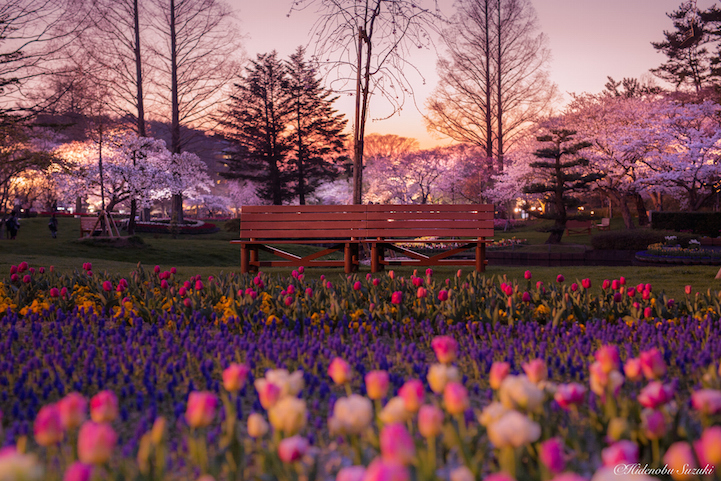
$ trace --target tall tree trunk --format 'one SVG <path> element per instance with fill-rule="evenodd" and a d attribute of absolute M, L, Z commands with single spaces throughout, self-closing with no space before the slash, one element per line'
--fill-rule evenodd
<path fill-rule="evenodd" d="M 362 204 L 362 178 L 363 160 L 364 140 L 362 132 L 362 112 L 364 108 L 365 101 L 362 97 L 362 62 L 363 45 L 365 34 L 362 27 L 358 27 L 358 51 L 356 97 L 355 112 L 354 135 L 353 183 L 353 204 Z"/>
<path fill-rule="evenodd" d="M 297 103 L 296 115 L 297 127 L 298 150 L 297 157 L 298 185 L 299 205 L 306 205 L 305 194 L 304 164 L 303 159 L 304 154 L 302 132 L 301 117 L 300 100 Z"/>
<path fill-rule="evenodd" d="M 172 111 L 171 126 L 171 152 L 177 154 L 181 154 L 180 135 L 180 131 L 178 87 L 178 70 L 177 47 L 176 20 L 175 0 L 170 0 L 170 26 L 171 48 L 171 107 Z M 183 212 L 182 205 L 183 203 L 182 194 L 172 194 L 171 213 L 172 221 L 178 223 L 183 221 Z"/>
<path fill-rule="evenodd" d="M 649 221 L 648 214 L 645 204 L 644 200 L 639 193 L 634 194 L 635 205 L 638 217 L 638 222 L 639 226 L 645 226 L 649 225 Z"/>
<path fill-rule="evenodd" d="M 492 115 L 491 105 L 492 93 L 492 85 L 490 67 L 491 60 L 490 41 L 490 22 L 489 4 L 491 0 L 485 0 L 484 6 L 485 22 L 485 57 L 486 67 L 485 76 L 486 98 L 486 110 L 485 114 L 486 126 L 486 156 L 488 161 L 492 163 L 493 151 Z"/>
<path fill-rule="evenodd" d="M 497 57 L 498 55 L 497 62 L 497 168 L 498 172 L 503 172 L 504 162 L 503 156 L 504 154 L 503 147 L 503 128 L 502 124 L 503 114 L 502 87 L 502 35 L 501 0 L 498 0 L 498 16 Z"/>
<path fill-rule="evenodd" d="M 563 197 L 564 188 L 563 175 L 561 165 L 560 142 L 557 147 L 559 153 L 556 158 L 555 162 L 556 166 L 555 170 L 556 186 L 554 197 L 554 206 L 556 210 L 556 216 L 555 221 L 548 239 L 546 240 L 546 244 L 560 244 L 562 240 L 563 234 L 566 227 L 567 215 Z"/>
<path fill-rule="evenodd" d="M 142 77 L 142 61 L 140 43 L 139 9 L 138 0 L 133 0 L 134 27 L 134 37 L 135 45 L 134 52 L 135 56 L 136 78 L 136 93 L 137 115 L 137 129 L 139 137 L 147 137 L 144 115 L 143 80 Z M 128 235 L 134 235 L 135 231 L 135 219 L 138 208 L 136 199 L 132 197 L 130 205 L 130 216 L 128 224 Z M 133 164 L 135 165 L 137 159 L 133 158 Z"/>

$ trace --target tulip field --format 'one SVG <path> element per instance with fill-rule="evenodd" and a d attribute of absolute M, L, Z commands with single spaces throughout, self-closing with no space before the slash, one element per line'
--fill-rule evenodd
<path fill-rule="evenodd" d="M 0 481 L 60 480 L 441 481 L 721 480 L 721 318 L 721 296 L 715 291 L 697 292 L 689 285 L 674 300 L 648 282 L 631 285 L 622 277 L 598 283 L 559 275 L 553 283 L 537 282 L 530 270 L 519 280 L 459 272 L 446 278 L 426 269 L 405 277 L 390 272 L 309 279 L 301 267 L 287 276 L 261 274 L 180 277 L 175 269 L 139 267 L 127 276 L 94 272 L 90 262 L 71 274 L 23 262 L 13 266 L 0 285 L 0 410 L 2 414 Z"/>

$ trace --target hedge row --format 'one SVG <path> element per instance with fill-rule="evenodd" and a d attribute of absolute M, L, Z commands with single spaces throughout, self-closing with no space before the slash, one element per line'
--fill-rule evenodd
<path fill-rule="evenodd" d="M 715 237 L 719 236 L 721 227 L 721 212 L 652 212 L 652 229 L 671 230 L 679 232 L 687 232 L 705 236 Z"/>

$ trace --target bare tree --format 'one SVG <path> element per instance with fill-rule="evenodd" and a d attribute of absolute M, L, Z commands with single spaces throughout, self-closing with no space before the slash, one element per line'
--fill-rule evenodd
<path fill-rule="evenodd" d="M 181 137 L 181 125 L 198 127 L 206 124 L 212 118 L 210 114 L 222 97 L 224 88 L 239 74 L 239 63 L 234 61 L 240 46 L 230 9 L 221 0 L 153 0 L 157 13 L 154 25 L 156 34 L 153 51 L 159 61 L 158 92 L 168 109 L 164 110 L 171 123 L 171 152 L 177 154 L 187 148 L 190 139 Z M 175 221 L 182 221 L 182 196 L 174 195 L 172 201 L 172 216 Z"/>
<path fill-rule="evenodd" d="M 431 44 L 430 31 L 441 19 L 436 1 L 432 10 L 419 6 L 420 0 L 299 0 L 294 3 L 293 10 L 304 9 L 316 3 L 322 13 L 314 28 L 317 58 L 325 62 L 334 75 L 330 83 L 334 90 L 341 91 L 350 89 L 355 91 L 356 100 L 353 130 L 353 204 L 362 204 L 362 180 L 365 127 L 369 116 L 371 95 L 380 94 L 390 102 L 392 109 L 391 116 L 400 110 L 412 88 L 404 72 L 407 67 L 416 70 L 408 61 L 411 46 L 422 48 Z"/>
<path fill-rule="evenodd" d="M 0 114 L 21 113 L 25 114 L 41 110 L 45 105 L 28 102 L 27 92 L 31 90 L 32 81 L 50 73 L 61 63 L 72 56 L 71 46 L 81 30 L 82 15 L 77 15 L 77 0 L 4 0 L 0 5 Z"/>
<path fill-rule="evenodd" d="M 495 157 L 498 171 L 503 170 L 503 155 L 528 125 L 547 113 L 556 95 L 556 87 L 549 79 L 547 70 L 549 58 L 546 37 L 539 32 L 535 11 L 528 0 L 459 0 L 452 26 L 443 32 L 442 39 L 448 54 L 439 60 L 437 67 L 441 81 L 427 103 L 427 124 L 430 129 L 450 137 L 456 141 L 472 143 L 485 149 L 488 160 Z"/>

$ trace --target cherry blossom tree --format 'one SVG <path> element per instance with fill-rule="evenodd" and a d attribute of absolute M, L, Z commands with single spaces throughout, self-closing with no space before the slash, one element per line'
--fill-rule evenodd
<path fill-rule="evenodd" d="M 657 125 L 650 124 L 640 132 L 651 147 L 647 156 L 642 160 L 645 170 L 642 177 L 635 181 L 639 188 L 652 187 L 664 189 L 679 199 L 683 207 L 696 212 L 711 198 L 721 190 L 721 106 L 711 101 L 705 101 L 698 104 L 684 104 L 672 102 L 659 103 L 652 115 Z"/>

